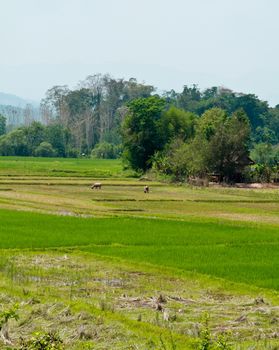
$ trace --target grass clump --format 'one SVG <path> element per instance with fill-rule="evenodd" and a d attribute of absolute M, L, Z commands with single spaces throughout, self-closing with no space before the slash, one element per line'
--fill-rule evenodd
<path fill-rule="evenodd" d="M 66 348 L 63 346 L 63 342 L 62 340 L 58 334 L 54 332 L 37 332 L 28 340 L 21 340 L 21 344 L 18 348 L 13 350 L 63 350 Z"/>

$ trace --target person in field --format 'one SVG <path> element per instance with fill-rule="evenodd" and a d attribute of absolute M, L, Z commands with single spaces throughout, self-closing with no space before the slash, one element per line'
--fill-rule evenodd
<path fill-rule="evenodd" d="M 91 189 L 101 189 L 102 185 L 103 184 L 97 182 L 93 184 L 92 183 Z"/>
<path fill-rule="evenodd" d="M 147 186 L 144 186 L 144 193 L 149 193 L 149 186 L 145 185 Z"/>

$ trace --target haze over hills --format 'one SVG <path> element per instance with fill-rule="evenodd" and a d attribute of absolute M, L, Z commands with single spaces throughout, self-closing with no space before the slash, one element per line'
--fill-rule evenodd
<path fill-rule="evenodd" d="M 40 111 L 38 102 L 27 99 L 22 98 L 16 95 L 2 92 L 0 92 L 0 114 L 6 117 L 7 131 L 24 124 L 28 120 L 40 120 Z"/>
<path fill-rule="evenodd" d="M 30 100 L 25 99 L 20 97 L 13 94 L 6 93 L 2 92 L 0 92 L 0 105 L 6 105 L 23 108 L 28 104 L 32 104 L 35 108 L 36 107 L 40 104 L 38 102 Z"/>

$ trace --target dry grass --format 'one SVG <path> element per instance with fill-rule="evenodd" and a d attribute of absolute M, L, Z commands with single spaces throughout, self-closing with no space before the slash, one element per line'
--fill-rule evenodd
<path fill-rule="evenodd" d="M 148 349 L 150 339 L 159 348 L 159 333 L 162 333 L 168 342 L 167 334 L 171 331 L 179 349 L 187 349 L 199 335 L 202 317 L 205 312 L 210 313 L 210 326 L 214 338 L 226 331 L 231 333 L 230 341 L 238 343 L 263 339 L 274 342 L 279 322 L 279 310 L 272 300 L 262 294 L 262 290 L 251 290 L 247 293 L 225 290 L 218 280 L 205 280 L 193 275 L 188 278 L 174 277 L 170 271 L 164 273 L 159 269 L 124 263 L 119 260 L 107 259 L 95 256 L 61 251 L 62 252 L 38 252 L 34 253 L 22 252 L 2 252 L 1 271 L 1 308 L 6 309 L 16 302 L 20 303 L 19 313 L 20 319 L 10 325 L 10 336 L 15 345 L 20 337 L 27 338 L 35 331 L 44 330 L 57 330 L 62 337 L 68 349 L 82 349 L 82 344 L 87 342 L 99 349 L 132 349 L 132 345 L 137 344 L 137 349 Z"/>
<path fill-rule="evenodd" d="M 73 215 L 110 216 L 117 215 L 128 215 L 139 216 L 162 217 L 182 220 L 191 217 L 199 217 L 218 218 L 232 220 L 261 222 L 274 224 L 278 224 L 279 210 L 279 197 L 277 191 L 272 189 L 264 190 L 232 189 L 203 189 L 180 186 L 171 186 L 155 183 L 150 185 L 152 191 L 147 195 L 143 193 L 143 183 L 137 180 L 104 180 L 102 190 L 91 190 L 89 180 L 76 180 L 72 179 L 64 182 L 46 180 L 33 181 L 29 184 L 23 183 L 19 184 L 11 183 L 0 182 L 0 207 L 5 208 L 23 209 L 51 213 L 71 213 Z"/>

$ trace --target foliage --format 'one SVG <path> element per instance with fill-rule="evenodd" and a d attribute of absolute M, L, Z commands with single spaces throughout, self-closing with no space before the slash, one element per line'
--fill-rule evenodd
<path fill-rule="evenodd" d="M 161 115 L 165 107 L 165 100 L 157 96 L 133 100 L 129 105 L 129 113 L 126 117 L 122 126 L 124 153 L 125 157 L 128 161 L 133 169 L 137 170 L 141 170 L 145 171 L 152 166 L 150 160 L 156 151 L 162 149 L 162 136 L 160 130 Z"/>
<path fill-rule="evenodd" d="M 124 146 L 123 156 L 124 161 L 137 171 L 145 171 L 152 166 L 152 156 L 156 161 L 156 166 L 162 170 L 165 166 L 167 175 L 173 170 L 172 178 L 180 179 L 189 176 L 204 176 L 215 173 L 220 175 L 220 179 L 235 180 L 244 180 L 245 165 L 249 163 L 249 155 L 248 150 L 254 147 L 252 159 L 258 150 L 256 144 L 266 144 L 274 146 L 279 145 L 279 104 L 273 108 L 253 94 L 238 93 L 223 87 L 211 87 L 203 91 L 196 85 L 184 86 L 182 92 L 170 91 L 164 92 L 161 97 L 153 94 L 155 90 L 153 86 L 140 83 L 135 79 L 116 79 L 108 75 L 96 74 L 88 77 L 72 90 L 66 85 L 50 87 L 41 103 L 41 123 L 34 121 L 36 113 L 29 104 L 22 113 L 8 107 L 0 110 L 0 149 L 0 155 L 34 156 L 42 154 L 39 147 L 42 142 L 48 142 L 54 150 L 51 154 L 61 157 L 77 157 L 83 154 L 95 157 L 117 157 L 121 155 Z M 277 165 L 264 165 L 255 161 L 258 165 L 249 178 L 254 179 L 270 172 L 269 180 L 273 180 L 277 175 Z M 176 152 L 173 147 L 177 139 L 187 144 Z M 10 132 L 12 125 L 21 123 L 22 127 Z M 172 157 L 180 161 L 176 168 Z M 187 149 L 187 156 L 183 154 L 183 148 Z"/>
<path fill-rule="evenodd" d="M 67 151 L 66 156 L 70 158 L 78 158 L 80 155 L 79 151 L 75 148 L 67 148 Z"/>
<path fill-rule="evenodd" d="M 216 342 L 216 348 L 220 350 L 232 350 L 230 339 L 231 334 L 228 332 L 227 332 L 219 335 Z"/>
<path fill-rule="evenodd" d="M 0 113 L 0 136 L 5 134 L 6 132 L 6 118 L 2 115 Z"/>
<path fill-rule="evenodd" d="M 269 108 L 267 102 L 261 100 L 256 96 L 252 94 L 236 93 L 229 89 L 221 87 L 211 87 L 201 92 L 197 86 L 198 85 L 189 86 L 185 85 L 181 93 L 177 93 L 173 90 L 164 94 L 169 103 L 173 104 L 179 108 L 201 115 L 208 110 L 214 108 L 220 108 L 226 111 L 230 115 L 240 109 L 243 109 L 247 116 L 251 125 L 252 139 L 257 142 L 264 142 L 279 143 L 279 108 Z"/>
<path fill-rule="evenodd" d="M 44 141 L 49 142 L 55 150 L 56 153 L 58 157 L 64 157 L 68 156 L 69 151 L 72 147 L 71 146 L 71 136 L 69 130 L 61 125 L 56 123 L 48 125 L 45 128 L 45 137 Z"/>
<path fill-rule="evenodd" d="M 110 143 L 106 142 L 102 142 L 102 143 L 97 144 L 94 148 L 91 153 L 91 157 L 97 159 L 115 159 L 120 157 L 121 153 L 121 146 L 119 145 L 114 145 Z"/>
<path fill-rule="evenodd" d="M 6 325 L 7 325 L 9 320 L 12 319 L 18 320 L 19 316 L 18 315 L 18 304 L 15 304 L 13 307 L 8 310 L 3 310 L 5 311 L 0 312 L 0 331 Z"/>
<path fill-rule="evenodd" d="M 257 163 L 253 166 L 251 174 L 253 181 L 262 182 L 269 182 L 273 179 L 277 180 L 278 176 L 279 160 L 279 150 L 278 146 L 274 146 L 270 144 L 260 143 L 255 145 L 251 152 L 251 158 Z"/>
<path fill-rule="evenodd" d="M 279 150 L 278 146 L 273 146 L 270 144 L 264 143 L 260 143 L 253 146 L 255 147 L 251 150 L 251 158 L 258 164 L 269 166 L 269 167 L 276 166 L 279 164 Z"/>
<path fill-rule="evenodd" d="M 163 143 L 165 144 L 176 138 L 180 139 L 184 141 L 188 140 L 194 136 L 197 119 L 196 115 L 190 112 L 187 112 L 181 109 L 171 106 L 168 110 L 163 113 L 160 123 L 161 130 L 163 137 Z"/>
<path fill-rule="evenodd" d="M 223 333 L 218 335 L 217 340 L 215 340 L 212 334 L 210 329 L 209 324 L 210 317 L 208 313 L 203 314 L 202 322 L 202 326 L 199 335 L 199 339 L 197 349 L 200 350 L 231 350 L 230 342 L 229 339 L 230 335 L 227 331 L 227 333 Z"/>
<path fill-rule="evenodd" d="M 9 341 L 9 333 L 8 324 L 9 320 L 13 319 L 18 320 L 19 316 L 18 315 L 17 309 L 18 311 L 18 304 L 15 304 L 13 307 L 7 310 L 0 312 L 0 332 L 2 340 L 7 341 Z"/>
<path fill-rule="evenodd" d="M 214 108 L 205 112 L 197 122 L 196 131 L 194 131 L 186 138 L 186 142 L 180 139 L 175 140 L 166 146 L 163 152 L 156 153 L 156 155 L 153 159 L 153 168 L 162 173 L 172 176 L 175 180 L 182 181 L 186 180 L 190 176 L 194 176 L 203 177 L 213 173 L 219 176 L 221 181 L 225 180 L 229 181 L 238 179 L 241 175 L 246 167 L 250 162 L 249 157 L 248 146 L 250 131 L 248 119 L 243 111 L 237 111 L 230 118 L 225 111 L 219 108 Z"/>
<path fill-rule="evenodd" d="M 45 128 L 41 123 L 33 121 L 30 125 L 29 125 L 25 127 L 21 127 L 25 135 L 27 144 L 29 149 L 31 153 L 32 154 L 37 147 L 44 141 L 45 135 L 44 137 Z"/>
<path fill-rule="evenodd" d="M 124 153 L 130 164 L 135 169 L 144 171 L 152 165 L 157 172 L 169 176 L 176 181 L 184 181 L 190 176 L 204 177 L 210 174 L 218 174 L 221 180 L 231 181 L 240 180 L 246 166 L 250 164 L 248 145 L 250 138 L 250 127 L 248 119 L 243 110 L 238 110 L 230 116 L 223 109 L 215 108 L 206 111 L 198 120 L 193 113 L 188 113 L 173 107 L 163 113 L 164 102 L 155 97 L 134 101 L 130 106 L 131 113 L 126 117 L 123 127 Z M 159 101 L 163 104 L 156 110 L 154 116 L 150 112 L 151 106 Z"/>
<path fill-rule="evenodd" d="M 249 122 L 245 113 L 242 110 L 236 111 L 230 118 L 223 110 L 214 108 L 214 109 L 208 111 L 201 117 L 195 141 L 197 151 L 202 155 L 204 171 L 210 173 L 216 173 L 220 176 L 220 180 L 226 179 L 230 181 L 233 180 L 238 180 L 246 166 L 250 163 L 249 157 L 248 144 L 250 136 L 250 129 Z"/>
<path fill-rule="evenodd" d="M 35 149 L 34 154 L 35 156 L 48 157 L 55 157 L 56 155 L 55 149 L 53 147 L 50 143 L 46 142 L 41 142 L 39 146 Z"/>
<path fill-rule="evenodd" d="M 42 118 L 48 125 L 54 120 L 65 127 L 73 129 L 75 147 L 80 148 L 82 141 L 86 142 L 88 150 L 96 144 L 103 141 L 112 142 L 104 137 L 109 134 L 117 132 L 122 121 L 119 117 L 119 112 L 126 104 L 135 99 L 150 97 L 155 88 L 150 85 L 141 84 L 132 78 L 128 80 L 120 79 L 115 79 L 108 75 L 97 74 L 88 77 L 80 83 L 77 89 L 71 90 L 66 86 L 55 86 L 46 92 L 46 96 L 41 103 Z M 279 107 L 270 108 L 266 101 L 262 101 L 254 94 L 237 93 L 227 88 L 214 86 L 201 91 L 196 84 L 190 86 L 184 85 L 183 90 L 179 93 L 173 90 L 165 92 L 161 95 L 169 106 L 173 105 L 185 111 L 192 112 L 201 116 L 204 112 L 215 107 L 223 109 L 230 115 L 240 109 L 244 110 L 250 122 L 252 134 L 252 140 L 257 143 L 262 142 L 275 144 L 279 143 Z"/>
<path fill-rule="evenodd" d="M 192 155 L 190 146 L 179 139 L 174 139 L 166 148 L 163 152 L 156 152 L 152 160 L 153 170 L 160 174 L 168 175 L 173 181 L 178 181 L 183 182 L 187 179 L 191 172 L 190 168 Z"/>
<path fill-rule="evenodd" d="M 108 75 L 97 74 L 88 77 L 80 83 L 78 88 L 74 90 L 70 90 L 67 86 L 55 86 L 46 92 L 46 97 L 42 100 L 41 107 L 43 116 L 42 117 L 48 125 L 55 122 L 67 129 L 71 129 L 72 137 L 72 147 L 77 148 L 80 153 L 90 151 L 96 144 L 104 141 L 120 139 L 114 135 L 117 133 L 122 120 L 119 114 L 119 110 L 127 103 L 132 100 L 137 98 L 150 96 L 154 89 L 153 86 L 138 83 L 135 78 L 127 81 L 123 79 L 115 79 Z M 112 139 L 108 140 L 108 134 L 110 138 Z"/>
<path fill-rule="evenodd" d="M 251 175 L 252 181 L 257 182 L 261 182 L 265 183 L 267 182 L 271 182 L 272 175 L 273 171 L 273 168 L 265 164 L 255 164 L 252 168 Z"/>
<path fill-rule="evenodd" d="M 54 156 L 56 155 L 64 157 L 68 154 L 70 136 L 68 130 L 63 128 L 61 125 L 53 124 L 54 125 L 44 126 L 38 122 L 34 122 L 27 126 L 16 129 L 0 137 L 0 154 L 7 156 Z"/>
<path fill-rule="evenodd" d="M 212 338 L 211 333 L 209 327 L 209 315 L 207 314 L 205 314 L 203 318 L 203 325 L 199 336 L 200 338 L 199 343 L 198 350 L 209 350 L 211 346 L 212 341 L 211 336 Z"/>
<path fill-rule="evenodd" d="M 143 99 L 134 101 L 129 105 L 130 111 L 122 126 L 124 146 L 124 154 L 132 167 L 136 170 L 147 170 L 153 164 L 153 168 L 166 174 L 173 176 L 174 179 L 179 179 L 186 176 L 187 170 L 183 170 L 180 163 L 177 169 L 173 169 L 172 164 L 176 164 L 176 159 L 172 159 L 176 148 L 178 143 L 193 138 L 195 132 L 196 116 L 192 113 L 184 111 L 173 106 L 164 111 L 166 104 L 165 100 L 155 96 L 147 99 Z"/>
<path fill-rule="evenodd" d="M 53 332 L 43 333 L 45 332 L 38 332 L 34 334 L 34 335 L 31 339 L 26 341 L 22 340 L 21 347 L 17 350 L 62 350 L 64 349 L 63 342 L 59 335 Z"/>
<path fill-rule="evenodd" d="M 0 137 L 0 154 L 3 155 L 10 155 L 23 156 L 30 155 L 30 151 L 29 146 L 27 142 L 27 138 L 25 133 L 24 130 L 20 129 L 16 129 L 7 134 Z"/>

